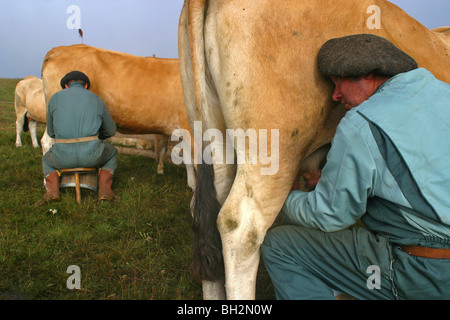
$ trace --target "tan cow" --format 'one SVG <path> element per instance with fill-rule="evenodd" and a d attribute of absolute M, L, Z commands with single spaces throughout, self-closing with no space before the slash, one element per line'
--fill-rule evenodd
<path fill-rule="evenodd" d="M 46 123 L 46 108 L 44 96 L 42 80 L 34 76 L 29 76 L 18 82 L 15 89 L 15 97 L 14 104 L 16 115 L 16 147 L 22 147 L 21 134 L 23 130 L 27 130 L 29 127 L 33 147 L 38 148 L 39 144 L 37 140 L 37 123 Z"/>
<path fill-rule="evenodd" d="M 102 99 L 115 122 L 119 132 L 130 134 L 158 134 L 169 136 L 178 128 L 190 130 L 184 104 L 179 71 L 178 59 L 168 59 L 149 57 L 141 57 L 119 52 L 102 49 L 84 45 L 75 45 L 57 47 L 48 52 L 43 61 L 42 72 L 45 98 L 47 103 L 53 94 L 61 90 L 60 79 L 67 73 L 73 70 L 83 71 L 89 78 L 91 83 L 90 90 Z M 188 178 L 188 184 L 193 188 L 195 181 L 193 166 L 187 166 Z"/>
<path fill-rule="evenodd" d="M 215 128 L 226 134 L 226 129 L 258 129 L 278 130 L 279 146 L 273 153 L 275 160 L 278 155 L 279 170 L 270 176 L 261 173 L 269 165 L 260 161 L 258 163 L 199 165 L 194 213 L 194 258 L 194 270 L 202 280 L 204 298 L 253 299 L 261 245 L 268 229 L 274 222 L 290 190 L 299 168 L 299 162 L 321 146 L 330 142 L 344 110 L 330 99 L 334 85 L 319 72 L 317 65 L 317 54 L 321 46 L 331 38 L 360 33 L 371 33 L 385 37 L 416 59 L 419 65 L 428 69 L 440 79 L 450 83 L 450 49 L 439 36 L 427 29 L 395 5 L 383 0 L 234 0 L 224 1 L 186 0 L 179 22 L 179 49 L 180 69 L 187 112 L 192 129 L 197 121 L 202 121 L 203 132 Z M 218 195 L 216 201 L 206 201 L 203 191 Z M 212 212 L 201 205 L 209 203 L 221 213 Z M 247 148 L 239 151 L 249 160 L 252 155 Z M 208 214 L 213 221 L 208 223 L 201 219 Z M 219 239 L 222 243 L 213 244 L 213 238 Z M 223 256 L 224 274 L 220 270 Z M 204 244 L 201 249 L 196 248 L 195 244 Z M 210 227 L 205 232 L 200 226 Z M 215 190 L 210 187 L 213 179 Z M 206 239 L 200 235 L 212 235 Z M 213 232 L 217 225 L 219 233 Z"/>

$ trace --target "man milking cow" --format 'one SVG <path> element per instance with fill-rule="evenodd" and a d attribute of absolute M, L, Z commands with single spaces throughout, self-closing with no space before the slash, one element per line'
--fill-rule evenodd
<path fill-rule="evenodd" d="M 79 71 L 72 71 L 65 75 L 60 82 L 62 90 L 54 94 L 48 103 L 47 114 L 47 131 L 50 137 L 55 139 L 54 144 L 44 156 L 42 160 L 46 191 L 42 199 L 35 206 L 48 202 L 60 201 L 59 178 L 58 170 L 64 168 L 87 167 L 94 167 L 99 168 L 98 195 L 98 200 L 113 200 L 117 198 L 111 189 L 114 172 L 117 166 L 117 149 L 108 143 L 102 141 L 116 134 L 116 126 L 101 99 L 89 90 L 90 84 L 89 78 L 83 73 Z"/>
<path fill-rule="evenodd" d="M 438 80 L 426 69 L 418 68 L 417 62 L 386 39 L 374 35 L 362 34 L 328 40 L 319 51 L 318 62 L 320 71 L 334 82 L 335 88 L 332 99 L 345 105 L 347 112 L 338 127 L 320 179 L 312 192 L 292 191 L 285 202 L 282 213 L 286 225 L 275 228 L 269 232 L 262 246 L 263 260 L 273 282 L 277 299 L 334 299 L 333 290 L 347 293 L 358 299 L 450 299 L 450 160 L 450 85 Z M 366 228 L 351 228 L 361 218 Z"/>

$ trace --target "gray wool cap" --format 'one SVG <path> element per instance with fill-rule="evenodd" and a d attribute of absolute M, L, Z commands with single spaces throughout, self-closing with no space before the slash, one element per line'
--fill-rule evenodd
<path fill-rule="evenodd" d="M 90 81 L 88 77 L 83 72 L 77 71 L 75 70 L 68 73 L 61 79 L 60 84 L 63 89 L 65 88 L 65 83 L 66 85 L 69 81 L 76 80 L 80 80 L 86 83 L 87 85 L 88 90 L 90 86 Z"/>
<path fill-rule="evenodd" d="M 318 55 L 318 63 L 320 71 L 326 76 L 349 77 L 365 75 L 371 73 L 375 73 L 389 77 L 418 68 L 416 61 L 406 53 L 399 49 L 390 41 L 382 37 L 371 34 L 357 34 L 338 38 L 330 39 L 321 48 Z"/>

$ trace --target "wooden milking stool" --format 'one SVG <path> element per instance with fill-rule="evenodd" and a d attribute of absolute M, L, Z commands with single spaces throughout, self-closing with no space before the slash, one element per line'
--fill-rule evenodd
<path fill-rule="evenodd" d="M 61 177 L 60 184 L 60 188 L 71 187 L 75 187 L 76 195 L 76 202 L 81 205 L 81 188 L 89 189 L 97 193 L 97 189 L 98 177 L 97 168 L 83 168 L 76 168 L 60 169 L 59 172 Z"/>

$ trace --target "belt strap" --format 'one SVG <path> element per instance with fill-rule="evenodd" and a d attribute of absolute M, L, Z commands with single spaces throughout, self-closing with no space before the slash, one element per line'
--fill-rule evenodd
<path fill-rule="evenodd" d="M 402 250 L 407 253 L 414 256 L 426 258 L 437 259 L 450 259 L 450 248 L 432 248 L 417 246 L 401 246 Z"/>
<path fill-rule="evenodd" d="M 99 136 L 95 135 L 94 136 L 78 138 L 68 139 L 54 139 L 54 142 L 57 143 L 74 143 L 92 141 L 98 139 L 98 137 Z"/>

